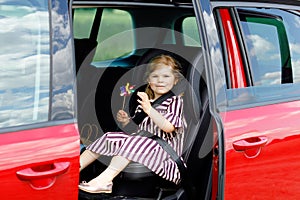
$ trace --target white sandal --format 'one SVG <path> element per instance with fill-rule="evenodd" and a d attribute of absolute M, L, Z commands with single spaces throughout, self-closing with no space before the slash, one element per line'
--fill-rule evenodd
<path fill-rule="evenodd" d="M 112 193 L 112 188 L 113 184 L 112 182 L 108 184 L 105 186 L 91 186 L 85 181 L 84 181 L 79 185 L 79 189 L 86 192 L 91 193 Z M 96 181 L 101 181 L 99 180 L 93 180 Z"/>

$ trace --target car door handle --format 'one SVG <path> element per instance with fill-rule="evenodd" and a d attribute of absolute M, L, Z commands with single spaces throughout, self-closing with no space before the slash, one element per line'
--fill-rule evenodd
<path fill-rule="evenodd" d="M 70 164 L 70 162 L 55 162 L 57 163 L 39 165 L 34 167 L 31 167 L 20 170 L 16 172 L 17 177 L 21 180 L 30 182 L 30 185 L 35 189 L 42 190 L 40 189 L 45 189 L 51 187 L 54 183 L 56 179 L 56 177 L 65 173 L 66 173 L 69 168 Z"/>
<path fill-rule="evenodd" d="M 263 136 L 257 136 L 259 137 L 254 137 L 242 139 L 237 141 L 233 142 L 233 146 L 236 151 L 244 151 L 252 149 L 260 148 L 264 146 L 267 142 L 268 141 L 267 137 Z"/>

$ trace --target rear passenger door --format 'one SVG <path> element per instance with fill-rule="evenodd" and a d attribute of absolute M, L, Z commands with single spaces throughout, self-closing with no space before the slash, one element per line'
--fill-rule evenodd
<path fill-rule="evenodd" d="M 1 182 L 0 193 L 0 199 L 78 199 L 79 152 L 79 137 L 75 117 L 75 68 L 73 64 L 72 42 L 70 32 L 70 26 L 67 1 L 30 0 L 16 1 L 5 0 L 0 2 L 0 23 L 1 27 L 0 36 L 0 147 L 0 178 Z"/>
<path fill-rule="evenodd" d="M 220 29 L 219 34 L 224 40 L 222 44 L 224 59 L 226 64 L 224 70 L 227 87 L 223 98 L 218 98 L 218 107 L 224 129 L 224 134 L 225 172 L 224 193 L 225 199 L 281 199 L 285 198 L 294 199 L 300 199 L 299 189 L 300 185 L 300 157 L 299 153 L 300 147 L 300 75 L 300 50 L 300 44 L 299 7 L 289 7 L 285 5 L 279 9 L 280 5 L 254 4 L 241 4 L 235 7 L 216 3 L 214 13 L 219 22 Z"/>

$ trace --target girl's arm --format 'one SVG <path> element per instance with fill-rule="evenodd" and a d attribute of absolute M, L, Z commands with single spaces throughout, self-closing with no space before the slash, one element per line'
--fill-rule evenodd
<path fill-rule="evenodd" d="M 175 128 L 165 117 L 161 115 L 158 111 L 151 107 L 149 110 L 149 113 L 146 112 L 148 115 L 159 128 L 164 131 L 168 133 L 174 132 Z"/>
<path fill-rule="evenodd" d="M 141 99 L 140 101 L 138 98 L 137 102 L 138 101 L 142 107 L 143 111 L 148 115 L 159 128 L 164 131 L 167 132 L 171 133 L 172 132 L 175 130 L 175 127 L 162 115 L 156 110 L 152 107 L 147 94 L 143 92 L 138 92 L 138 94 L 137 94 Z"/>

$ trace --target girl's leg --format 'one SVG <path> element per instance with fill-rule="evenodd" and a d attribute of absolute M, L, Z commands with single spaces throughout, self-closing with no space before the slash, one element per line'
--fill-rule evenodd
<path fill-rule="evenodd" d="M 112 182 L 115 177 L 130 163 L 130 160 L 120 156 L 114 156 L 111 161 L 108 167 L 98 176 L 87 183 L 88 186 L 95 188 L 104 188 L 109 185 L 112 185 Z"/>
<path fill-rule="evenodd" d="M 100 155 L 89 150 L 85 150 L 80 156 L 80 171 L 86 167 L 98 158 Z"/>
<path fill-rule="evenodd" d="M 114 156 L 111 161 L 110 165 L 98 176 L 87 183 L 83 183 L 79 185 L 79 189 L 89 193 L 111 193 L 112 191 L 112 181 L 127 165 L 131 162 L 129 160 L 123 157 L 119 156 Z"/>

